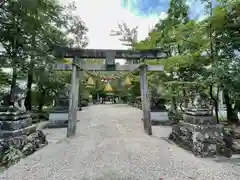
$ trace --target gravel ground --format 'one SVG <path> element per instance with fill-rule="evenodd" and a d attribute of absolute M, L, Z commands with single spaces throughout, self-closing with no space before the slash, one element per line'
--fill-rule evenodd
<path fill-rule="evenodd" d="M 78 124 L 76 137 L 70 139 L 65 139 L 57 143 L 50 144 L 32 155 L 22 160 L 17 164 L 13 166 L 0 175 L 0 179 L 15 180 L 109 180 L 121 179 L 124 180 L 130 179 L 143 180 L 157 180 L 161 178 L 164 180 L 238 180 L 240 176 L 240 167 L 238 163 L 240 160 L 236 158 L 231 160 L 225 159 L 203 159 L 195 157 L 190 153 L 178 147 L 167 140 L 167 137 L 170 131 L 170 127 L 153 127 L 153 136 L 149 136 L 144 133 L 141 120 L 141 111 L 137 109 L 124 105 L 94 105 L 79 113 L 80 122 Z"/>

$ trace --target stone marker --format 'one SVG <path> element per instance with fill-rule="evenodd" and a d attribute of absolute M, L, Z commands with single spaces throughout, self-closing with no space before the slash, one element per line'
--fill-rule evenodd
<path fill-rule="evenodd" d="M 66 85 L 65 87 L 60 93 L 57 99 L 56 98 L 56 102 L 55 106 L 51 112 L 50 111 L 49 118 L 49 122 L 48 127 L 52 128 L 56 127 L 67 127 L 68 125 L 68 121 L 69 103 L 69 97 L 70 85 Z"/>
<path fill-rule="evenodd" d="M 165 106 L 165 99 L 161 97 L 161 93 L 153 92 L 152 91 L 150 105 L 150 110 L 151 120 L 153 124 L 161 123 L 162 124 L 167 124 L 169 121 L 168 112 Z"/>

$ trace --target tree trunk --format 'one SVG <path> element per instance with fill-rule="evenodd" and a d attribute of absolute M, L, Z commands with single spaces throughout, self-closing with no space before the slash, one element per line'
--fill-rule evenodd
<path fill-rule="evenodd" d="M 232 107 L 231 101 L 230 100 L 229 93 L 227 89 L 224 89 L 223 92 L 223 94 L 225 101 L 227 113 L 227 119 L 230 123 L 235 124 L 239 124 L 239 120 L 236 112 Z"/>
<path fill-rule="evenodd" d="M 25 101 L 25 106 L 26 110 L 31 111 L 32 109 L 32 91 L 31 87 L 32 89 L 33 79 L 33 71 L 35 60 L 35 55 L 33 54 L 31 54 L 31 58 L 29 66 L 28 74 L 27 87 L 27 93 Z M 36 43 L 36 39 L 35 35 L 32 35 L 31 40 L 32 38 L 32 47 L 36 48 L 35 47 Z"/>
<path fill-rule="evenodd" d="M 25 102 L 24 104 L 27 111 L 31 111 L 32 109 L 32 96 L 31 98 L 32 94 L 31 91 L 33 80 L 33 74 L 34 60 L 32 59 L 31 58 L 30 65 L 28 72 L 27 87 L 27 91 L 26 95 Z"/>
<path fill-rule="evenodd" d="M 46 91 L 44 88 L 41 92 L 40 90 L 41 95 L 40 98 L 41 96 L 39 103 L 38 110 L 41 111 L 42 111 L 43 107 L 45 103 L 44 98 L 45 100 Z"/>
<path fill-rule="evenodd" d="M 174 96 L 172 96 L 171 101 L 171 110 L 172 112 L 176 112 L 177 110 L 177 106 L 176 97 Z"/>
<path fill-rule="evenodd" d="M 216 120 L 219 125 L 219 121 L 218 106 L 218 100 L 214 97 L 213 90 L 213 86 L 211 85 L 209 90 L 209 94 L 213 102 L 214 106 Z M 218 93 L 217 94 L 218 96 Z"/>
<path fill-rule="evenodd" d="M 14 107 L 15 98 L 16 94 L 17 72 L 17 57 L 18 59 L 17 52 L 17 46 L 16 48 L 17 41 L 15 37 L 13 39 L 12 49 L 13 53 L 12 58 L 12 65 L 13 69 L 12 76 L 11 86 L 9 98 L 8 103 L 8 105 L 13 105 Z M 13 19 L 13 24 L 15 28 L 16 26 L 15 22 L 16 24 L 15 16 Z"/>
<path fill-rule="evenodd" d="M 10 96 L 9 97 L 8 105 L 14 105 L 16 92 L 16 88 L 17 74 L 17 68 L 15 67 L 13 67 L 12 79 L 11 84 Z"/>
<path fill-rule="evenodd" d="M 188 99 L 184 99 L 184 105 L 185 111 L 188 107 L 189 100 Z M 187 97 L 187 94 L 185 89 L 183 89 L 183 93 L 184 97 Z"/>

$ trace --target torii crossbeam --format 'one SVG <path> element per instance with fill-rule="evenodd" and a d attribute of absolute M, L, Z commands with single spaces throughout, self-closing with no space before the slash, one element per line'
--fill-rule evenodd
<path fill-rule="evenodd" d="M 143 113 L 144 130 L 146 131 L 148 135 L 152 135 L 152 130 L 150 112 L 150 108 L 148 94 L 148 90 L 147 71 L 163 71 L 163 66 L 159 65 L 134 64 L 120 65 L 115 65 L 115 59 L 119 59 L 134 60 L 138 59 L 143 61 L 151 59 L 161 59 L 167 57 L 167 52 L 165 52 L 161 49 L 139 50 L 124 50 L 102 49 L 84 49 L 64 47 L 56 47 L 53 53 L 55 57 L 62 58 L 73 58 L 73 64 L 55 64 L 53 68 L 57 70 L 72 70 L 72 86 L 69 107 L 69 111 L 68 126 L 67 137 L 74 136 L 76 131 L 77 113 L 78 100 L 79 92 L 79 86 L 80 76 L 77 70 L 96 71 L 133 71 L 139 68 L 140 70 L 140 77 L 141 97 Z M 104 65 L 90 65 L 82 64 L 80 60 L 84 58 L 106 59 L 106 60 Z"/>

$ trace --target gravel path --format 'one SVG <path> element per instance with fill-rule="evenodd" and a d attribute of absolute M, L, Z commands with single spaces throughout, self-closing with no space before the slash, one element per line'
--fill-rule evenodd
<path fill-rule="evenodd" d="M 16 164 L 0 175 L 0 179 L 15 180 L 106 180 L 114 180 L 118 179 L 125 180 L 129 179 L 144 180 L 157 180 L 162 177 L 165 180 L 236 180 L 240 178 L 240 166 L 237 165 L 240 160 L 236 159 L 231 161 L 227 160 L 199 159 L 188 152 L 167 141 L 167 137 L 170 131 L 169 127 L 153 127 L 153 136 L 147 136 L 143 131 L 141 119 L 141 111 L 137 109 L 124 105 L 96 105 L 90 107 L 79 113 L 79 117 L 80 121 L 77 128 L 77 136 L 70 140 L 65 139 L 56 144 L 51 144 Z"/>

